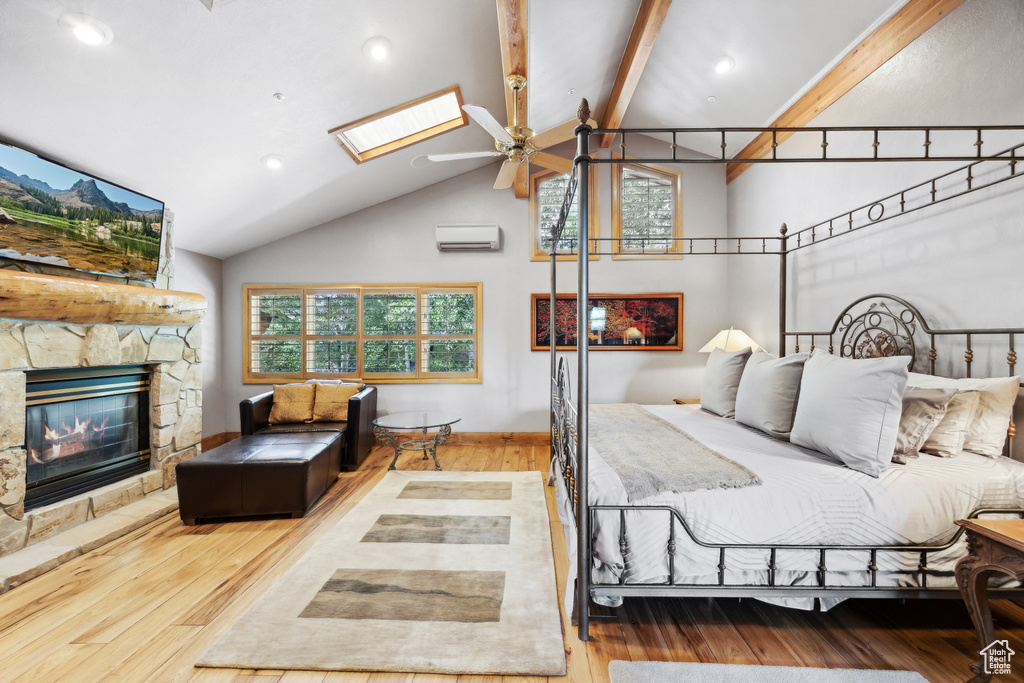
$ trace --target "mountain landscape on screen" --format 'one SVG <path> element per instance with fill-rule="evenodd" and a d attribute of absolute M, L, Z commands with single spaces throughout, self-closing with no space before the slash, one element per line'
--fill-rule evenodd
<path fill-rule="evenodd" d="M 11 259 L 61 266 L 85 271 L 153 281 L 158 268 L 164 206 L 161 202 L 46 160 L 14 147 L 0 144 L 0 259 Z"/>

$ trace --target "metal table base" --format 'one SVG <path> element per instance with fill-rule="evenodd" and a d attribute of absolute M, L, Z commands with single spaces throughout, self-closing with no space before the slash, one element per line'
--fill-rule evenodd
<path fill-rule="evenodd" d="M 432 438 L 427 436 L 428 428 L 422 428 L 422 438 L 399 442 L 396 434 L 387 428 L 380 426 L 374 426 L 374 433 L 377 439 L 383 444 L 393 446 L 395 453 L 388 470 L 395 470 L 398 457 L 402 451 L 423 451 L 423 461 L 432 456 L 435 465 L 434 470 L 438 471 L 442 470 L 438 462 L 436 453 L 437 447 L 446 443 L 451 434 L 450 424 L 440 425 L 438 432 Z"/>

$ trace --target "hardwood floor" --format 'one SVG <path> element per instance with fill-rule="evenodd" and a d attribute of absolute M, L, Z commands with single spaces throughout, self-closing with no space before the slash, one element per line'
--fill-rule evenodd
<path fill-rule="evenodd" d="M 311 683 L 385 681 L 482 683 L 502 681 L 502 677 L 414 675 L 199 669 L 191 664 L 269 587 L 382 477 L 392 452 L 378 446 L 358 472 L 345 473 L 304 519 L 270 519 L 184 527 L 175 513 L 157 521 L 0 596 L 0 681 L 142 681 L 212 683 Z M 978 646 L 967 613 L 959 601 L 849 601 L 824 614 L 793 611 L 750 600 L 636 600 L 592 622 L 590 642 L 580 642 L 563 614 L 568 677 L 551 681 L 606 681 L 609 660 L 666 660 L 916 670 L 934 683 L 965 680 Z M 515 436 L 442 448 L 439 458 L 448 470 L 546 470 L 548 447 L 516 442 Z M 1019 652 L 1024 644 L 1024 606 L 1008 601 L 993 601 L 998 638 L 1007 638 Z M 553 508 L 553 489 L 547 488 L 549 513 L 560 591 L 568 563 L 560 524 Z M 428 469 L 431 465 L 412 452 L 399 460 L 402 469 Z M 504 681 L 522 683 L 541 679 L 507 676 Z M 1013 668 L 1024 676 L 1023 658 Z"/>

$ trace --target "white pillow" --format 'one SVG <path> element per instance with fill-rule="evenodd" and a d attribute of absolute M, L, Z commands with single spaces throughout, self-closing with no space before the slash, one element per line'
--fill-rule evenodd
<path fill-rule="evenodd" d="M 946 415 L 948 406 L 957 392 L 951 389 L 941 389 L 937 388 L 927 389 L 908 387 L 904 390 L 902 401 L 902 411 L 896 445 L 892 461 L 904 465 L 908 457 L 917 457 L 927 440 L 943 420 Z"/>
<path fill-rule="evenodd" d="M 735 412 L 736 395 L 744 367 L 751 354 L 751 349 L 747 348 L 734 352 L 727 352 L 716 348 L 710 352 L 704 376 L 701 398 L 701 408 L 723 417 L 733 417 Z"/>
<path fill-rule="evenodd" d="M 762 350 L 758 350 L 748 360 L 742 374 L 735 401 L 735 417 L 736 421 L 764 432 L 774 437 L 788 440 L 792 427 L 804 366 L 809 354 L 795 354 L 777 359 Z"/>
<path fill-rule="evenodd" d="M 921 452 L 942 457 L 953 457 L 960 453 L 963 449 L 968 427 L 976 414 L 979 404 L 979 391 L 956 391 L 954 395 L 948 404 L 945 415 L 925 441 L 921 448 Z"/>
<path fill-rule="evenodd" d="M 820 351 L 813 354 L 805 364 L 799 398 L 790 439 L 792 443 L 837 457 L 850 468 L 877 478 L 890 463 L 895 447 L 902 407 L 902 396 L 908 376 L 908 359 L 904 357 L 861 359 L 840 358 Z"/>
<path fill-rule="evenodd" d="M 1012 416 L 1013 407 L 1018 395 L 1020 380 L 1018 376 L 1003 378 L 969 378 L 955 379 L 912 373 L 907 383 L 911 386 L 927 388 L 951 388 L 959 390 L 975 390 L 979 392 L 979 403 L 977 412 L 968 426 L 963 449 L 991 457 L 1001 456 L 1007 437 L 1007 432 Z"/>

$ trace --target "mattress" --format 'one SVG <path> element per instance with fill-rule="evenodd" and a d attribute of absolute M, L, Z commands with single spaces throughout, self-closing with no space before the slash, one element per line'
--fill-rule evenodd
<path fill-rule="evenodd" d="M 954 522 L 981 508 L 1024 508 L 1024 464 L 1007 458 L 990 458 L 963 451 L 951 459 L 922 455 L 905 465 L 891 465 L 877 479 L 850 469 L 832 457 L 782 441 L 690 405 L 651 405 L 644 408 L 761 477 L 760 486 L 660 494 L 639 500 L 629 500 L 618 476 L 593 447 L 589 453 L 590 505 L 666 505 L 678 511 L 696 538 L 707 543 L 811 545 L 942 545 L 958 531 Z M 648 511 L 625 512 L 625 553 L 620 546 L 620 512 L 595 511 L 593 581 L 600 583 L 667 583 L 668 573 L 669 513 Z M 674 573 L 677 584 L 718 584 L 718 550 L 695 544 L 677 525 Z M 827 552 L 826 586 L 864 586 L 870 583 L 868 550 Z M 812 550 L 778 550 L 776 585 L 816 585 L 820 553 Z M 727 550 L 725 584 L 768 584 L 768 550 Z M 917 586 L 920 553 L 879 552 L 876 560 L 878 586 Z M 967 553 L 963 537 L 949 549 L 928 554 L 928 587 L 954 586 L 953 565 Z M 563 522 L 571 518 L 571 508 L 560 486 L 558 500 Z M 786 601 L 787 605 L 810 608 L 812 601 Z M 566 526 L 567 542 L 574 543 L 572 524 Z M 821 603 L 825 609 L 839 600 Z"/>

